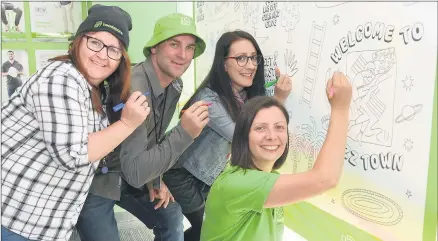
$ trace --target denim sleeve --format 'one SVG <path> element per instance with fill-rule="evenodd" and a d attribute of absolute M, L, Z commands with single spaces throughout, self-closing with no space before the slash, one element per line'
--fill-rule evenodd
<path fill-rule="evenodd" d="M 235 123 L 229 114 L 226 110 L 216 93 L 210 90 L 205 90 L 200 96 L 199 100 L 202 100 L 213 103 L 209 108 L 209 116 L 210 120 L 208 124 L 209 127 L 219 134 L 228 141 L 231 142 L 234 134 Z"/>

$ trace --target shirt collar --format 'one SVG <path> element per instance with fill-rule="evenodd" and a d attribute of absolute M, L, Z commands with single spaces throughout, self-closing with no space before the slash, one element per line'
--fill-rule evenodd
<path fill-rule="evenodd" d="M 151 88 L 156 98 L 162 94 L 164 93 L 164 88 L 161 87 L 158 77 L 153 65 L 151 58 L 147 58 L 142 64 L 146 72 L 146 73 L 151 85 Z"/>

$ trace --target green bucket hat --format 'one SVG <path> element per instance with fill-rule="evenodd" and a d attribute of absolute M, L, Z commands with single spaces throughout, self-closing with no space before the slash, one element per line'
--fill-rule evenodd
<path fill-rule="evenodd" d="M 206 45 L 203 39 L 198 35 L 196 31 L 196 27 L 195 23 L 192 18 L 186 15 L 179 13 L 175 13 L 160 18 L 156 23 L 154 28 L 154 32 L 152 38 L 148 41 L 143 50 L 145 57 L 148 57 L 150 54 L 150 48 L 154 47 L 159 43 L 177 35 L 184 34 L 190 34 L 196 37 L 196 41 L 194 57 L 195 58 L 199 56 L 205 51 Z"/>

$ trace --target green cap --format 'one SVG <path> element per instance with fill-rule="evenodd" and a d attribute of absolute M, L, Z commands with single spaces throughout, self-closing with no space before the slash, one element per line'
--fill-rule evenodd
<path fill-rule="evenodd" d="M 154 28 L 154 32 L 152 38 L 148 41 L 143 50 L 144 55 L 147 57 L 150 55 L 150 48 L 153 47 L 159 43 L 168 39 L 175 36 L 183 34 L 190 34 L 196 37 L 196 43 L 194 57 L 195 58 L 202 54 L 204 52 L 206 45 L 203 39 L 197 34 L 196 30 L 196 26 L 194 20 L 190 17 L 186 15 L 179 13 L 174 13 L 169 15 L 162 17 L 157 21 Z"/>

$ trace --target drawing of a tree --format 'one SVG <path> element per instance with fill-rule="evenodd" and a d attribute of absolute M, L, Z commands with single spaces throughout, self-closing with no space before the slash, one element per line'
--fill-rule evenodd
<path fill-rule="evenodd" d="M 298 169 L 298 164 L 301 160 L 304 152 L 304 145 L 305 141 L 302 135 L 296 135 L 300 132 L 300 128 L 299 126 L 291 133 L 289 133 L 289 157 L 292 162 L 293 167 L 292 168 L 292 173 L 297 173 Z"/>
<path fill-rule="evenodd" d="M 304 139 L 304 149 L 305 159 L 307 159 L 308 165 L 308 170 L 309 170 L 314 167 L 313 166 L 314 160 L 317 158 L 318 154 L 322 147 L 325 138 L 324 133 L 318 131 L 317 129 L 316 122 L 313 117 L 310 117 L 311 121 L 311 125 L 307 124 L 302 124 L 302 130 L 305 132 L 302 135 Z"/>
<path fill-rule="evenodd" d="M 289 157 L 292 161 L 293 165 L 292 169 L 293 173 L 297 173 L 298 169 L 298 163 L 302 161 L 306 161 L 308 165 L 307 166 L 307 170 L 310 170 L 313 166 L 314 160 L 317 158 L 318 154 L 322 147 L 325 138 L 325 134 L 317 130 L 316 122 L 313 117 L 310 116 L 311 124 L 304 124 L 300 127 L 296 127 L 296 128 L 289 136 Z"/>
<path fill-rule="evenodd" d="M 300 19 L 299 9 L 299 5 L 295 4 L 293 4 L 290 2 L 286 2 L 284 8 L 282 12 L 281 23 L 282 25 L 288 33 L 288 38 L 287 43 L 292 43 L 292 33 Z"/>

